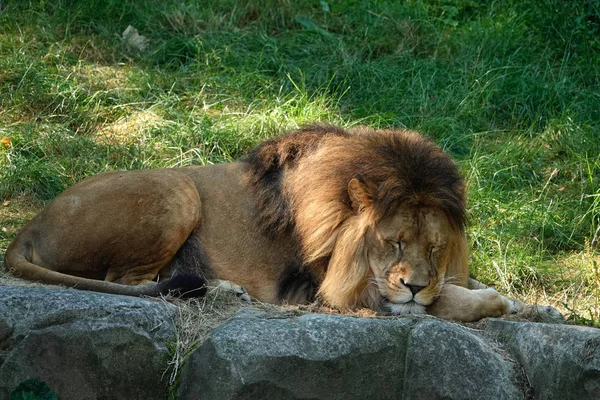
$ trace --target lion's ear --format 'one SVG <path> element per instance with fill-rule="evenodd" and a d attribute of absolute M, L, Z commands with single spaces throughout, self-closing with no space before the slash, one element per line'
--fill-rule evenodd
<path fill-rule="evenodd" d="M 364 209 L 371 206 L 372 204 L 376 189 L 375 185 L 371 183 L 362 181 L 361 179 L 355 177 L 350 180 L 348 184 L 348 192 L 349 196 L 352 206 L 353 210 L 358 213 Z"/>

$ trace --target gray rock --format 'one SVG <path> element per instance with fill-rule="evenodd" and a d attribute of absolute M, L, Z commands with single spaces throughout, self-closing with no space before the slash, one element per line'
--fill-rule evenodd
<path fill-rule="evenodd" d="M 573 326 L 488 320 L 475 325 L 474 329 L 429 317 L 401 318 L 357 318 L 348 316 L 315 314 L 293 317 L 243 310 L 213 331 L 205 342 L 192 353 L 182 368 L 178 393 L 181 400 L 212 399 L 579 399 L 600 399 L 600 329 Z M 46 382 L 60 399 L 166 399 L 168 395 L 168 346 L 175 342 L 177 309 L 168 303 L 154 300 L 62 289 L 0 286 L 0 400 L 8 399 L 11 391 L 20 383 L 31 378 Z"/>
<path fill-rule="evenodd" d="M 167 344 L 175 339 L 174 320 L 176 309 L 171 305 L 153 300 L 63 289 L 31 288 L 0 286 L 0 399 L 7 398 L 9 393 L 20 383 L 31 378 L 46 382 L 61 400 L 76 399 L 165 399 L 168 393 L 168 374 L 165 374 L 169 360 Z"/>
<path fill-rule="evenodd" d="M 405 388 L 402 397 L 398 396 L 395 398 L 414 399 L 521 399 L 525 397 L 526 389 L 522 384 L 523 378 L 521 370 L 507 355 L 495 341 L 487 340 L 476 331 L 449 322 L 433 319 L 420 321 L 411 331 L 409 350 L 405 361 L 407 374 L 403 377 Z"/>
<path fill-rule="evenodd" d="M 213 399 L 496 399 L 519 399 L 525 396 L 519 386 L 521 371 L 495 345 L 465 327 L 429 318 L 421 319 L 397 318 L 389 319 L 361 318 L 333 315 L 305 315 L 297 318 L 281 319 L 264 317 L 259 313 L 244 311 L 212 332 L 207 341 L 190 356 L 182 371 L 179 393 L 180 400 Z"/>
<path fill-rule="evenodd" d="M 518 362 L 522 365 L 528 380 L 532 387 L 532 397 L 536 399 L 600 399 L 600 329 L 577 326 L 515 322 L 499 320 L 488 320 L 485 325 L 486 331 L 503 342 L 506 348 Z"/>

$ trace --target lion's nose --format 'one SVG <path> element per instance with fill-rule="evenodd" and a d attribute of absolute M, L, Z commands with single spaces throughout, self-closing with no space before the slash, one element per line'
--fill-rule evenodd
<path fill-rule="evenodd" d="M 413 296 L 426 287 L 426 286 L 415 285 L 413 284 L 408 284 L 403 280 L 401 278 L 401 283 L 409 289 L 413 295 Z"/>

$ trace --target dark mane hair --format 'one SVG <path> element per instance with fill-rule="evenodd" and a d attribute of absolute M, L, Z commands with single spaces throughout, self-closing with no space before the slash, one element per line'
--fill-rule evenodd
<path fill-rule="evenodd" d="M 326 136 L 349 136 L 346 131 L 338 127 L 327 124 L 304 125 L 298 130 L 289 133 L 263 142 L 256 147 L 242 160 L 248 173 L 248 182 L 253 188 L 257 200 L 261 222 L 264 232 L 271 236 L 293 233 L 294 221 L 289 200 L 283 192 L 282 183 L 286 171 L 295 166 L 300 158 L 314 151 Z"/>
<path fill-rule="evenodd" d="M 353 174 L 359 174 L 362 179 L 377 188 L 373 197 L 376 219 L 384 218 L 402 205 L 413 206 L 433 206 L 442 209 L 456 229 L 463 231 L 466 224 L 465 197 L 463 180 L 454 161 L 436 145 L 427 138 L 410 131 L 377 131 L 363 137 L 364 145 L 362 161 Z M 346 188 L 340 188 L 347 194 Z"/>

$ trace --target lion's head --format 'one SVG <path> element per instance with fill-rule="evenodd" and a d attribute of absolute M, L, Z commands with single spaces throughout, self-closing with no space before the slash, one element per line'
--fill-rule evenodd
<path fill-rule="evenodd" d="M 264 186 L 260 199 L 270 212 L 263 213 L 263 219 L 270 228 L 292 231 L 301 249 L 302 262 L 320 281 L 319 292 L 326 301 L 340 308 L 363 306 L 399 313 L 422 313 L 436 298 L 445 282 L 466 286 L 468 278 L 466 258 L 464 185 L 455 163 L 433 143 L 414 132 L 402 130 L 373 130 L 362 128 L 346 131 L 326 126 L 311 126 L 268 143 L 252 155 L 262 159 L 263 170 L 253 175 L 271 186 Z"/>
<path fill-rule="evenodd" d="M 456 271 L 452 271 L 451 276 L 447 275 L 448 268 L 457 256 L 462 257 L 464 241 L 462 235 L 454 230 L 444 212 L 434 207 L 406 205 L 380 221 L 366 222 L 367 227 L 363 230 L 360 222 L 353 226 L 348 225 L 348 232 L 359 238 L 357 250 L 352 256 L 356 265 L 363 269 L 368 278 L 356 283 L 356 292 L 348 291 L 344 293 L 351 295 L 351 302 L 375 309 L 382 309 L 395 314 L 424 313 L 426 307 L 436 299 L 444 283 L 449 280 L 453 283 L 461 283 Z M 321 289 L 325 297 L 329 297 L 327 290 L 343 293 L 335 287 L 339 277 L 331 275 L 325 279 Z M 341 252 L 347 251 L 345 247 L 340 247 Z M 463 258 L 457 259 L 463 264 Z M 365 214 L 364 219 L 371 218 Z M 355 191 L 361 188 L 350 188 Z M 349 301 L 347 297 L 341 301 Z M 333 249 L 336 254 L 338 249 Z"/>

